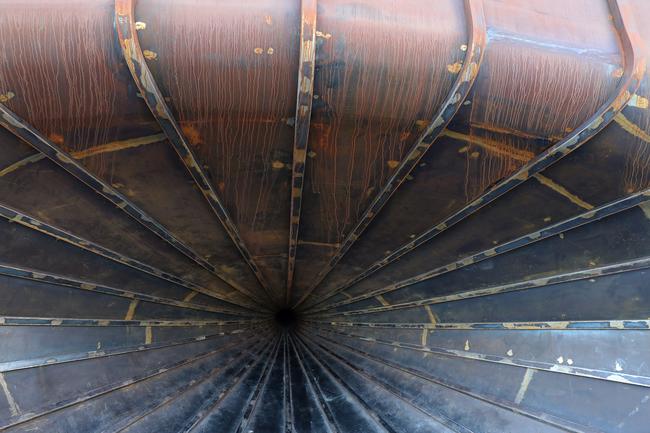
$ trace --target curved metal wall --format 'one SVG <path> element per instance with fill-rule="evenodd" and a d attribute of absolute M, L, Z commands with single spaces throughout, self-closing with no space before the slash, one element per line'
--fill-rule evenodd
<path fill-rule="evenodd" d="M 650 87 L 645 68 L 648 53 L 650 6 L 645 0 L 373 0 L 216 1 L 200 0 L 0 0 L 0 411 L 0 430 L 58 432 L 595 432 L 646 433 L 650 424 L 650 189 Z"/>

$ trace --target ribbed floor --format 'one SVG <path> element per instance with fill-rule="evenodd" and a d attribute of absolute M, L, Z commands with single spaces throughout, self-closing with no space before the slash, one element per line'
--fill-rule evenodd
<path fill-rule="evenodd" d="M 342 0 L 115 0 L 70 1 L 0 0 L 0 430 L 10 432 L 101 433 L 414 433 L 419 432 L 502 433 L 581 432 L 646 433 L 650 432 L 650 90 L 645 64 L 650 44 L 650 3 L 645 0 L 438 0 L 434 1 Z"/>

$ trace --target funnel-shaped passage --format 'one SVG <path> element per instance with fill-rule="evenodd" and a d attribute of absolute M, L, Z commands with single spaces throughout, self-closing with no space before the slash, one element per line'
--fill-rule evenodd
<path fill-rule="evenodd" d="M 649 432 L 650 421 L 650 84 L 645 68 L 650 40 L 650 3 L 646 0 L 240 0 L 0 0 L 0 430 L 11 432 L 84 433 L 432 433 Z"/>

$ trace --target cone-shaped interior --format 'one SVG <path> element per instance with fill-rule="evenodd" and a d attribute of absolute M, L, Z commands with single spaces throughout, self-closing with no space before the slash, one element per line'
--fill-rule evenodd
<path fill-rule="evenodd" d="M 270 433 L 589 432 L 648 433 L 650 422 L 650 191 L 650 85 L 644 69 L 650 41 L 650 2 L 643 0 L 538 1 L 494 0 L 389 1 L 385 0 L 220 1 L 150 0 L 28 1 L 0 0 L 0 426 L 2 432 L 97 433 Z"/>

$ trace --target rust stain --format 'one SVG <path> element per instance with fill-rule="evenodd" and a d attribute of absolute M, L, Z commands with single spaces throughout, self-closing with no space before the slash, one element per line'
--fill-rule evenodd
<path fill-rule="evenodd" d="M 151 61 L 156 60 L 157 60 L 158 56 L 159 55 L 155 52 L 150 50 L 145 49 L 144 51 L 143 49 L 143 54 L 145 58 L 146 59 Z"/>
<path fill-rule="evenodd" d="M 615 91 L 619 80 L 612 76 L 610 67 L 599 60 L 584 58 L 577 59 L 572 53 L 555 51 L 527 43 L 516 43 L 506 40 L 497 40 L 485 53 L 483 64 L 490 74 L 479 76 L 474 86 L 470 117 L 470 130 L 468 135 L 476 142 L 471 145 L 488 144 L 487 152 L 476 158 L 468 158 L 466 165 L 465 194 L 468 202 L 479 196 L 500 179 L 512 176 L 534 157 L 566 136 L 568 130 L 572 130 L 590 118 L 597 109 L 602 106 Z M 535 136 L 545 140 L 543 146 Z"/>
<path fill-rule="evenodd" d="M 185 137 L 191 145 L 196 145 L 203 144 L 203 141 L 200 130 L 198 128 L 194 123 L 190 122 L 181 122 L 181 129 Z"/>
<path fill-rule="evenodd" d="M 497 155 L 506 156 L 516 161 L 525 162 L 523 163 L 530 161 L 534 156 L 533 152 L 510 147 L 499 141 L 487 139 L 482 137 L 463 134 L 446 129 L 442 132 L 442 135 L 458 140 L 464 141 L 478 146 L 493 154 Z M 465 153 L 471 148 L 467 147 L 462 147 L 459 151 L 459 153 Z M 478 155 L 474 155 L 476 158 Z"/>
<path fill-rule="evenodd" d="M 64 137 L 62 134 L 54 133 L 50 133 L 47 138 L 52 142 L 58 146 L 60 147 L 63 146 L 64 142 Z"/>
<path fill-rule="evenodd" d="M 447 69 L 449 73 L 455 74 L 459 73 L 462 68 L 462 63 L 460 62 L 455 62 L 457 63 L 447 65 Z"/>
<path fill-rule="evenodd" d="M 124 85 L 116 72 L 117 53 L 113 45 L 113 19 L 109 20 L 98 8 L 104 8 L 93 2 L 87 2 L 81 7 L 70 8 L 62 7 L 54 2 L 44 2 L 42 8 L 4 8 L 0 28 L 0 49 L 4 54 L 0 61 L 3 72 L 0 76 L 0 89 L 10 89 L 20 97 L 12 100 L 12 110 L 53 142 L 68 152 L 81 151 L 116 139 L 116 121 L 123 118 L 123 105 L 118 102 Z M 90 168 L 96 173 L 107 172 L 107 162 L 98 158 Z"/>
<path fill-rule="evenodd" d="M 71 156 L 76 159 L 83 159 L 102 154 L 109 153 L 155 143 L 166 140 L 165 134 L 156 134 L 147 136 L 124 140 L 120 140 L 96 146 L 83 150 L 71 152 Z M 23 167 L 46 158 L 45 154 L 39 153 L 35 153 L 0 170 L 0 177 L 5 176 Z M 121 184 L 116 184 L 115 187 L 125 187 Z"/>
<path fill-rule="evenodd" d="M 8 102 L 15 97 L 15 94 L 14 93 L 9 91 L 2 94 L 0 94 L 0 103 L 4 103 Z"/>
<path fill-rule="evenodd" d="M 398 167 L 399 165 L 399 161 L 395 160 L 389 160 L 388 162 L 387 160 L 387 164 L 390 169 L 394 169 Z"/>

